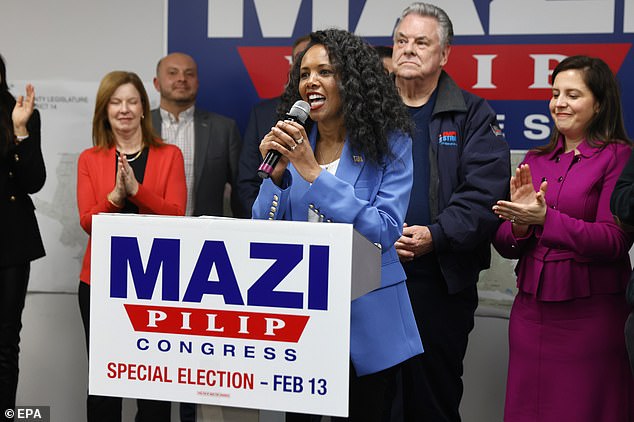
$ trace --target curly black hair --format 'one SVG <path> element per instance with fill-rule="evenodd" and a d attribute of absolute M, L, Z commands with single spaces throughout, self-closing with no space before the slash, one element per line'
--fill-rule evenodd
<path fill-rule="evenodd" d="M 347 31 L 338 29 L 328 29 L 310 33 L 310 44 L 294 63 L 277 112 L 281 118 L 300 97 L 299 88 L 299 76 L 302 59 L 305 53 L 312 45 L 323 45 L 328 52 L 329 60 L 335 71 L 341 99 L 346 133 L 353 152 L 363 154 L 367 159 L 378 164 L 391 155 L 388 143 L 388 135 L 393 132 L 411 133 L 412 125 L 409 115 L 392 80 L 385 71 L 376 50 L 361 38 Z"/>

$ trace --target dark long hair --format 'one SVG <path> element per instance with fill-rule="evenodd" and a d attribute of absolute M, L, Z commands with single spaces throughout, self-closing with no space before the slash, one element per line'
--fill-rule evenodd
<path fill-rule="evenodd" d="M 395 132 L 411 133 L 412 124 L 409 115 L 391 79 L 384 70 L 382 63 L 376 51 L 361 38 L 347 31 L 336 29 L 329 29 L 311 33 L 309 45 L 292 66 L 288 82 L 282 95 L 278 112 L 281 118 L 297 100 L 301 99 L 299 91 L 299 76 L 302 59 L 306 51 L 314 45 L 323 45 L 328 52 L 329 60 L 335 71 L 341 98 L 345 129 L 352 151 L 363 154 L 367 159 L 375 163 L 382 163 L 383 159 L 390 156 L 388 141 L 388 133 Z"/>
<path fill-rule="evenodd" d="M 581 70 L 583 81 L 592 93 L 598 105 L 598 110 L 589 123 L 586 132 L 586 141 L 595 148 L 612 143 L 631 143 L 625 129 L 618 82 L 607 64 L 602 59 L 579 55 L 568 57 L 559 63 L 553 71 L 552 76 L 553 83 L 558 74 L 567 70 Z M 537 148 L 538 152 L 547 153 L 552 152 L 557 146 L 560 132 L 554 125 L 549 144 Z"/>
<path fill-rule="evenodd" d="M 3 58 L 0 54 L 0 156 L 4 156 L 7 152 L 8 148 L 14 137 L 12 119 L 12 113 L 16 100 L 9 91 L 6 75 L 6 66 Z"/>

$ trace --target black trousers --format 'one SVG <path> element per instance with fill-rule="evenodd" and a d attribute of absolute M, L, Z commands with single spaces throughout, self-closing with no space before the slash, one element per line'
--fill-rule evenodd
<path fill-rule="evenodd" d="M 625 335 L 625 340 L 629 358 L 630 366 L 631 371 L 634 377 L 634 311 L 633 309 L 626 321 L 624 333 Z"/>
<path fill-rule="evenodd" d="M 196 404 L 190 403 L 179 403 L 179 413 L 181 422 L 196 422 Z"/>
<path fill-rule="evenodd" d="M 428 277 L 424 279 L 408 279 L 407 286 L 425 352 L 408 360 L 402 364 L 402 408 L 404 421 L 456 422 L 461 420 L 459 413 L 459 407 L 463 392 L 463 361 L 466 351 L 468 335 L 474 326 L 474 315 L 478 300 L 476 286 L 471 287 L 453 295 L 449 294 L 444 280 L 439 277 Z"/>
<path fill-rule="evenodd" d="M 21 318 L 24 306 L 30 271 L 30 262 L 16 266 L 0 267 L 0 412 L 2 420 L 14 420 L 6 418 L 5 409 L 15 409 L 19 370 L 19 351 L 20 333 L 22 326 Z"/>
<path fill-rule="evenodd" d="M 122 419 L 122 398 L 114 397 L 92 395 L 88 395 L 87 400 L 87 422 L 120 422 Z M 137 399 L 137 412 L 135 418 L 135 422 L 170 422 L 171 412 L 171 402 L 167 402 L 154 400 Z M 85 332 L 87 350 L 89 350 L 90 305 L 90 286 L 80 281 L 78 291 L 78 296 L 80 311 Z"/>
<path fill-rule="evenodd" d="M 351 363 L 350 368 L 349 418 L 335 417 L 331 417 L 332 422 L 340 422 L 344 421 L 357 422 L 382 422 L 389 421 L 391 410 L 391 404 L 394 398 L 396 387 L 396 378 L 399 366 L 395 366 L 376 373 L 358 377 Z M 286 413 L 286 422 L 319 422 L 322 416 L 292 413 Z"/>

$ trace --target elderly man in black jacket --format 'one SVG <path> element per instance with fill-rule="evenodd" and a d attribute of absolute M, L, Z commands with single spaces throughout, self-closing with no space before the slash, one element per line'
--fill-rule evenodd
<path fill-rule="evenodd" d="M 407 274 L 407 285 L 425 352 L 407 361 L 403 370 L 403 402 L 404 420 L 460 421 L 459 406 L 462 395 L 462 364 L 466 351 L 468 336 L 474 325 L 474 313 L 478 303 L 477 284 L 480 271 L 490 266 L 490 241 L 498 226 L 498 218 L 491 210 L 492 204 L 508 195 L 510 172 L 510 151 L 496 120 L 496 114 L 484 100 L 459 88 L 443 68 L 448 59 L 453 33 L 452 22 L 443 10 L 431 4 L 414 3 L 405 9 L 394 30 L 393 62 L 395 81 L 403 100 L 408 107 L 416 128 L 413 138 L 414 183 L 402 238 L 395 245 Z"/>

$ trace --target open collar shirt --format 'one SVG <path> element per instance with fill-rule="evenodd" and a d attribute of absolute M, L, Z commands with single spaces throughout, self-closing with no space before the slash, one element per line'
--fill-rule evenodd
<path fill-rule="evenodd" d="M 184 160 L 187 189 L 187 198 L 186 215 L 192 215 L 193 211 L 194 187 L 194 146 L 195 142 L 194 119 L 195 105 L 190 107 L 176 116 L 160 107 L 160 112 L 162 124 L 161 133 L 164 140 L 168 143 L 178 146 L 182 151 Z"/>

